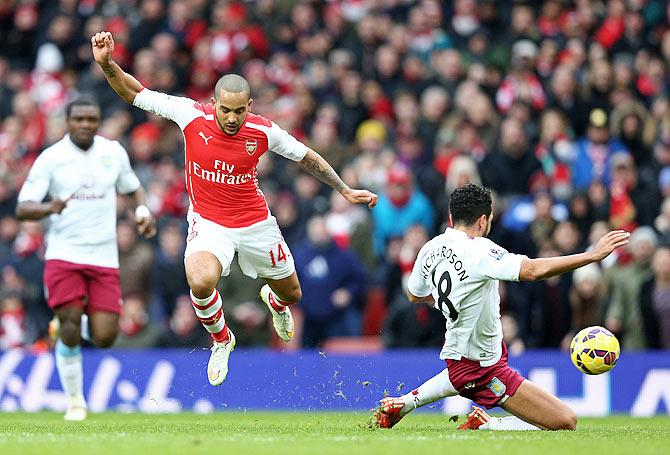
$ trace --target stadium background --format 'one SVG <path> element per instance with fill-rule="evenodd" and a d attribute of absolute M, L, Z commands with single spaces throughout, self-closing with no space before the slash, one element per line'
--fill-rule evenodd
<path fill-rule="evenodd" d="M 670 5 L 657 0 L 601 1 L 414 1 L 390 0 L 210 2 L 203 0 L 52 1 L 10 0 L 0 4 L 0 350 L 26 346 L 38 353 L 47 346 L 46 329 L 50 314 L 44 302 L 42 286 L 43 224 L 14 220 L 15 197 L 35 156 L 65 133 L 64 106 L 80 93 L 94 94 L 104 108 L 101 134 L 124 143 L 159 221 L 159 236 L 150 242 L 136 238 L 124 200 L 120 198 L 118 227 L 124 309 L 117 348 L 207 347 L 210 340 L 193 315 L 183 269 L 186 198 L 183 177 L 183 141 L 176 125 L 125 105 L 109 87 L 90 54 L 90 36 L 101 29 L 113 32 L 116 43 L 115 61 L 149 88 L 207 101 L 218 75 L 236 71 L 250 80 L 255 112 L 270 118 L 325 156 L 348 183 L 380 193 L 380 205 L 372 211 L 350 205 L 286 160 L 267 154 L 259 167 L 259 182 L 294 254 L 304 291 L 297 341 L 288 350 L 317 346 L 324 352 L 379 352 L 385 348 L 431 348 L 435 356 L 443 336 L 443 316 L 424 305 L 411 306 L 403 296 L 403 284 L 421 244 L 445 227 L 448 193 L 467 181 L 486 184 L 497 193 L 492 239 L 509 250 L 534 256 L 565 254 L 582 250 L 610 227 L 634 231 L 630 247 L 601 264 L 541 283 L 513 283 L 501 287 L 505 337 L 513 356 L 535 348 L 563 349 L 576 329 L 599 323 L 619 335 L 624 351 L 670 348 L 670 256 L 666 247 L 670 232 Z M 260 284 L 245 278 L 237 268 L 220 284 L 227 318 L 242 347 L 277 347 L 265 311 L 256 297 Z"/>

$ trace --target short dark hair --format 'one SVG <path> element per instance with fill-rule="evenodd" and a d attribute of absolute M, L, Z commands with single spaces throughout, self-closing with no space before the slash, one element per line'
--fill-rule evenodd
<path fill-rule="evenodd" d="M 96 107 L 100 112 L 100 106 L 98 102 L 92 97 L 87 95 L 82 95 L 69 103 L 66 108 L 66 117 L 70 119 L 72 108 L 76 106 L 91 106 Z"/>
<path fill-rule="evenodd" d="M 215 91 L 214 96 L 217 101 L 221 91 L 222 90 L 233 93 L 237 93 L 246 92 L 249 97 L 251 93 L 251 89 L 246 79 L 239 75 L 230 73 L 223 76 L 218 80 L 215 86 Z"/>
<path fill-rule="evenodd" d="M 492 212 L 492 199 L 491 192 L 488 188 L 474 184 L 468 183 L 454 190 L 450 198 L 449 204 L 449 208 L 452 219 L 454 225 L 459 224 L 472 225 L 479 218 L 483 215 L 490 216 Z"/>

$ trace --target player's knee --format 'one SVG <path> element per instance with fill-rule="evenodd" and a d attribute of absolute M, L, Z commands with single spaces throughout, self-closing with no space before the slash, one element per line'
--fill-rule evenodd
<path fill-rule="evenodd" d="M 555 425 L 555 430 L 568 430 L 572 431 L 576 430 L 577 422 L 577 417 L 573 411 L 569 408 L 562 412 L 562 413 Z"/>
<path fill-rule="evenodd" d="M 197 298 L 206 298 L 210 296 L 214 291 L 216 285 L 218 281 L 218 277 L 213 277 L 208 274 L 204 273 L 195 273 L 191 274 L 187 277 L 190 289 Z"/>
<path fill-rule="evenodd" d="M 67 320 L 61 320 L 60 325 L 60 338 L 66 345 L 71 346 L 75 346 L 81 344 L 81 329 L 80 322 L 66 319 Z"/>
<path fill-rule="evenodd" d="M 289 296 L 287 298 L 288 301 L 296 303 L 300 302 L 302 298 L 302 291 L 300 286 L 299 284 L 296 286 L 291 288 L 289 292 Z"/>
<path fill-rule="evenodd" d="M 94 334 L 93 341 L 95 346 L 99 348 L 110 348 L 114 343 L 116 339 L 116 332 L 107 332 L 95 335 Z"/>

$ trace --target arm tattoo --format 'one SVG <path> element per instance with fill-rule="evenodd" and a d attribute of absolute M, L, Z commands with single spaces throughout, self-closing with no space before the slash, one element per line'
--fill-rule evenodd
<path fill-rule="evenodd" d="M 302 168 L 321 181 L 327 184 L 337 191 L 340 192 L 347 187 L 335 171 L 322 157 L 318 156 L 318 158 L 305 157 L 299 164 Z"/>
<path fill-rule="evenodd" d="M 116 77 L 116 73 L 112 64 L 105 64 L 100 66 L 107 78 L 112 78 Z"/>

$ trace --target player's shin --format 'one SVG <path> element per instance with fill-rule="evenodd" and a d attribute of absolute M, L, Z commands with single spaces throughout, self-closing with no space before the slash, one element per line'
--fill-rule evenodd
<path fill-rule="evenodd" d="M 401 397 L 404 401 L 404 405 L 400 412 L 401 415 L 405 415 L 415 409 L 426 405 L 447 397 L 456 395 L 458 394 L 451 382 L 449 378 L 448 369 L 444 370 L 420 386 L 409 393 Z"/>
<path fill-rule="evenodd" d="M 71 402 L 75 400 L 83 401 L 83 372 L 81 348 L 79 345 L 72 347 L 66 345 L 60 339 L 56 342 L 55 351 L 56 364 L 59 377 L 64 391 Z"/>
<path fill-rule="evenodd" d="M 215 289 L 211 296 L 204 299 L 196 298 L 191 291 L 192 304 L 198 318 L 214 340 L 219 343 L 227 343 L 230 339 L 230 333 L 226 324 L 222 308 L 222 301 L 219 292 Z"/>
<path fill-rule="evenodd" d="M 510 431 L 535 430 L 541 430 L 541 429 L 514 416 L 507 417 L 491 417 L 489 421 L 479 427 L 479 430 Z"/>

